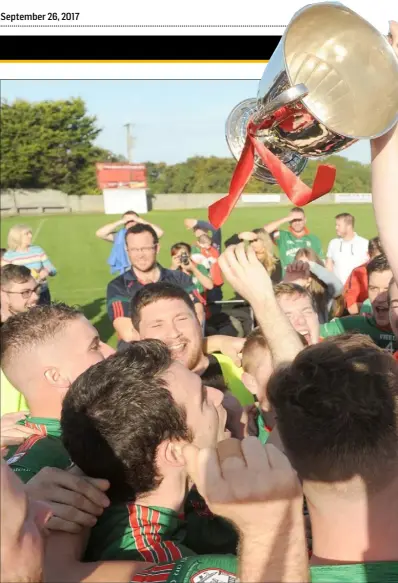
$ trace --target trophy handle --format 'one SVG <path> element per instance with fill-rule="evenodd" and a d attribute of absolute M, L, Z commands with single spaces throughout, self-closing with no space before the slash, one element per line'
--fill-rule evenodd
<path fill-rule="evenodd" d="M 257 109 L 253 115 L 251 120 L 254 125 L 257 125 L 264 121 L 267 117 L 274 113 L 281 108 L 292 104 L 297 101 L 302 99 L 308 95 L 309 91 L 305 84 L 300 83 L 283 91 L 273 99 L 266 103 L 262 103 Z"/>

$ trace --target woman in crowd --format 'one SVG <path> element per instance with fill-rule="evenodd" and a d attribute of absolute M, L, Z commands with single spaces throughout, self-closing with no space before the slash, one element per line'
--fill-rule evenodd
<path fill-rule="evenodd" d="M 287 267 L 284 281 L 293 283 L 297 283 L 308 289 L 313 297 L 318 315 L 319 321 L 322 324 L 327 322 L 332 318 L 340 314 L 340 308 L 344 303 L 342 298 L 343 286 L 341 282 L 332 272 L 328 271 L 323 262 L 318 256 L 312 248 L 303 248 L 296 253 L 295 260 L 292 264 Z"/>
<path fill-rule="evenodd" d="M 239 239 L 246 241 L 249 241 L 251 246 L 255 252 L 258 259 L 263 265 L 270 277 L 273 283 L 276 284 L 282 280 L 282 268 L 279 259 L 275 256 L 274 251 L 275 247 L 269 234 L 263 228 L 257 228 L 250 232 L 243 232 L 239 234 Z"/>
<path fill-rule="evenodd" d="M 39 245 L 32 245 L 32 230 L 28 225 L 15 225 L 8 231 L 8 249 L 2 258 L 4 262 L 28 267 L 37 281 L 41 284 L 41 291 L 39 300 L 39 304 L 49 304 L 51 300 L 47 279 L 50 276 L 55 276 L 57 272 L 44 250 Z"/>

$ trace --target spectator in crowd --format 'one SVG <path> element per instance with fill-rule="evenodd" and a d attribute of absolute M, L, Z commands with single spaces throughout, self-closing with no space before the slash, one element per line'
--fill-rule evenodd
<path fill-rule="evenodd" d="M 159 226 L 152 224 L 139 216 L 136 212 L 129 210 L 124 213 L 121 219 L 115 222 L 109 223 L 100 228 L 96 232 L 96 236 L 101 239 L 109 242 L 113 244 L 111 253 L 108 259 L 108 263 L 112 274 L 117 273 L 122 274 L 130 268 L 131 264 L 126 249 L 126 242 L 125 237 L 128 229 L 138 224 L 142 224 L 151 226 L 159 239 L 163 236 L 163 231 Z"/>
<path fill-rule="evenodd" d="M 22 265 L 28 267 L 37 281 L 41 286 L 40 290 L 39 304 L 50 304 L 51 298 L 47 278 L 55 276 L 57 272 L 44 250 L 40 246 L 32 245 L 32 230 L 29 226 L 23 225 L 15 225 L 9 230 L 8 237 L 8 249 L 3 257 L 4 261 L 17 265 Z"/>
<path fill-rule="evenodd" d="M 205 266 L 210 270 L 210 274 L 214 285 L 212 290 L 207 293 L 207 303 L 205 308 L 206 318 L 206 323 L 205 330 L 207 336 L 220 334 L 234 336 L 244 336 L 242 328 L 239 321 L 233 312 L 233 305 L 223 301 L 223 290 L 222 292 L 223 281 L 222 274 L 218 264 L 218 258 L 220 254 L 217 247 L 213 245 L 210 236 L 206 234 L 201 234 L 197 240 L 197 244 L 192 247 L 192 257 L 196 262 Z"/>
<path fill-rule="evenodd" d="M 311 294 L 307 289 L 296 283 L 286 283 L 282 282 L 274 287 L 274 291 L 277 302 L 282 311 L 287 317 L 294 329 L 302 338 L 306 345 L 311 345 L 319 342 L 320 334 L 320 325 L 314 299 Z"/>
<path fill-rule="evenodd" d="M 211 234 L 212 245 L 220 254 L 221 250 L 221 229 L 215 229 L 211 224 L 206 221 L 188 218 L 184 220 L 185 227 L 189 230 L 193 230 L 197 242 L 200 236 L 205 234 L 207 235 Z"/>
<path fill-rule="evenodd" d="M 213 289 L 214 285 L 211 276 L 209 268 L 205 267 L 202 262 L 196 262 L 192 256 L 192 249 L 190 245 L 183 242 L 174 244 L 171 248 L 171 270 L 179 270 L 191 277 L 194 287 L 193 292 L 198 299 L 205 305 L 207 302 L 207 292 Z"/>
<path fill-rule="evenodd" d="M 284 278 L 284 282 L 289 283 L 296 283 L 308 289 L 312 296 L 316 305 L 319 322 L 322 324 L 328 322 L 332 313 L 335 300 L 341 296 L 343 290 L 343 286 L 339 279 L 332 273 L 328 271 L 320 259 L 311 248 L 299 250 L 296 255 L 295 261 L 288 266 Z"/>
<path fill-rule="evenodd" d="M 321 326 L 321 337 L 336 336 L 345 332 L 358 331 L 371 337 L 376 345 L 393 353 L 396 349 L 396 338 L 391 329 L 389 319 L 388 290 L 390 282 L 392 278 L 392 272 L 385 255 L 378 255 L 367 264 L 368 286 L 368 293 L 372 308 L 372 314 L 365 316 L 359 315 L 333 319 L 332 321 Z"/>
<path fill-rule="evenodd" d="M 392 330 L 395 335 L 396 339 L 398 339 L 398 286 L 394 279 L 392 279 L 389 286 L 388 295 L 389 313 L 390 325 Z M 398 349 L 394 354 L 394 358 L 398 361 Z"/>
<path fill-rule="evenodd" d="M 212 240 L 206 233 L 197 238 L 197 245 L 192 245 L 192 256 L 193 260 L 209 269 L 213 284 L 213 288 L 207 295 L 208 302 L 211 303 L 222 299 L 222 290 L 223 280 L 221 271 L 218 264 L 219 252 L 212 244 Z"/>
<path fill-rule="evenodd" d="M 265 229 L 261 228 L 259 229 L 255 229 L 251 232 L 243 232 L 238 235 L 239 239 L 245 241 L 249 241 L 256 254 L 257 257 L 269 274 L 274 284 L 278 284 L 282 279 L 282 269 L 280 260 L 274 255 L 274 246 L 270 234 Z"/>
<path fill-rule="evenodd" d="M 352 270 L 346 282 L 344 288 L 344 295 L 346 307 L 350 315 L 354 315 L 359 314 L 363 304 L 368 298 L 368 280 L 366 267 L 368 262 L 367 262 Z M 375 257 L 383 254 L 383 251 L 379 237 L 375 237 L 369 240 L 368 249 L 369 262 Z"/>
<path fill-rule="evenodd" d="M 148 225 L 137 224 L 126 231 L 127 252 L 131 263 L 131 268 L 110 282 L 107 288 L 107 300 L 108 314 L 118 335 L 119 341 L 118 347 L 123 348 L 128 343 L 140 338 L 133 326 L 130 315 L 130 304 L 136 293 L 145 285 L 159 281 L 172 283 L 192 293 L 194 288 L 192 278 L 182 271 L 163 268 L 157 261 L 157 257 L 159 250 L 159 239 L 153 228 Z M 203 305 L 195 298 L 195 309 L 202 323 L 204 319 L 204 312 Z"/>
<path fill-rule="evenodd" d="M 40 295 L 40 286 L 31 275 L 31 270 L 22 265 L 8 264 L 1 268 L 0 275 L 0 292 L 1 296 L 0 313 L 1 314 L 0 323 L 2 326 L 12 315 L 27 311 L 38 303 Z M 28 410 L 28 406 L 23 396 L 10 382 L 1 368 L 0 373 L 1 395 L 1 415 Z"/>
<path fill-rule="evenodd" d="M 241 370 L 237 368 L 231 359 L 226 354 L 208 354 L 222 348 L 216 345 L 208 346 L 205 354 L 203 348 L 203 334 L 192 301 L 189 296 L 183 289 L 163 282 L 149 284 L 140 290 L 134 297 L 131 304 L 131 316 L 134 327 L 138 332 L 141 339 L 157 339 L 163 341 L 171 351 L 173 358 L 180 361 L 190 370 L 198 374 L 207 385 L 221 387 L 228 390 L 244 405 L 253 403 L 253 399 L 244 386 L 241 380 Z M 219 338 L 215 336 L 207 339 L 209 341 Z"/>
<path fill-rule="evenodd" d="M 306 218 L 304 210 L 296 206 L 290 211 L 289 215 L 280 219 L 264 225 L 264 230 L 269 233 L 278 247 L 282 270 L 286 269 L 287 265 L 293 262 L 298 249 L 312 247 L 319 257 L 323 257 L 322 245 L 318 237 L 310 233 L 306 225 Z M 289 230 L 280 230 L 280 226 L 289 222 Z"/>
<path fill-rule="evenodd" d="M 359 235 L 354 231 L 355 223 L 355 217 L 348 213 L 340 213 L 335 217 L 337 238 L 331 240 L 328 246 L 326 265 L 329 270 L 333 271 L 344 285 L 349 277 L 353 269 L 367 262 L 369 241 Z"/>

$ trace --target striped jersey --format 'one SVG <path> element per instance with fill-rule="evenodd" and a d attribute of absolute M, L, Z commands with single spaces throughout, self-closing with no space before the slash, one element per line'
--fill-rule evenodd
<path fill-rule="evenodd" d="M 91 562 L 106 560 L 129 560 L 159 563 L 178 560 L 183 557 L 214 553 L 236 553 L 238 539 L 234 527 L 222 518 L 214 515 L 194 486 L 188 494 L 184 507 L 184 513 L 180 514 L 170 509 L 159 507 L 149 507 L 134 503 L 113 504 L 105 510 L 92 529 L 84 560 Z"/>
<path fill-rule="evenodd" d="M 172 510 L 158 507 L 148 507 L 133 503 L 127 504 L 113 504 L 105 510 L 92 529 L 85 556 L 85 561 L 115 560 L 129 560 L 159 563 L 174 561 L 186 556 L 196 555 L 182 543 L 186 533 L 184 517 Z"/>
<path fill-rule="evenodd" d="M 201 556 L 184 558 L 174 563 L 169 563 L 153 566 L 133 576 L 131 583 L 239 583 L 238 574 L 238 562 L 236 558 L 228 555 L 205 555 Z M 382 562 L 315 566 L 310 566 L 310 577 L 311 583 L 368 583 L 373 582 L 394 583 L 398 582 L 398 561 Z"/>

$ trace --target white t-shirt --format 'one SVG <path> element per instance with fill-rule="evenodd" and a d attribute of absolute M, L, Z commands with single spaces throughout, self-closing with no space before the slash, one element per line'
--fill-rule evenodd
<path fill-rule="evenodd" d="M 345 241 L 341 238 L 332 239 L 329 244 L 327 252 L 327 258 L 331 258 L 334 263 L 334 272 L 344 285 L 350 275 L 352 270 L 368 261 L 368 240 L 360 236 L 355 233 L 353 239 L 349 241 Z"/>

